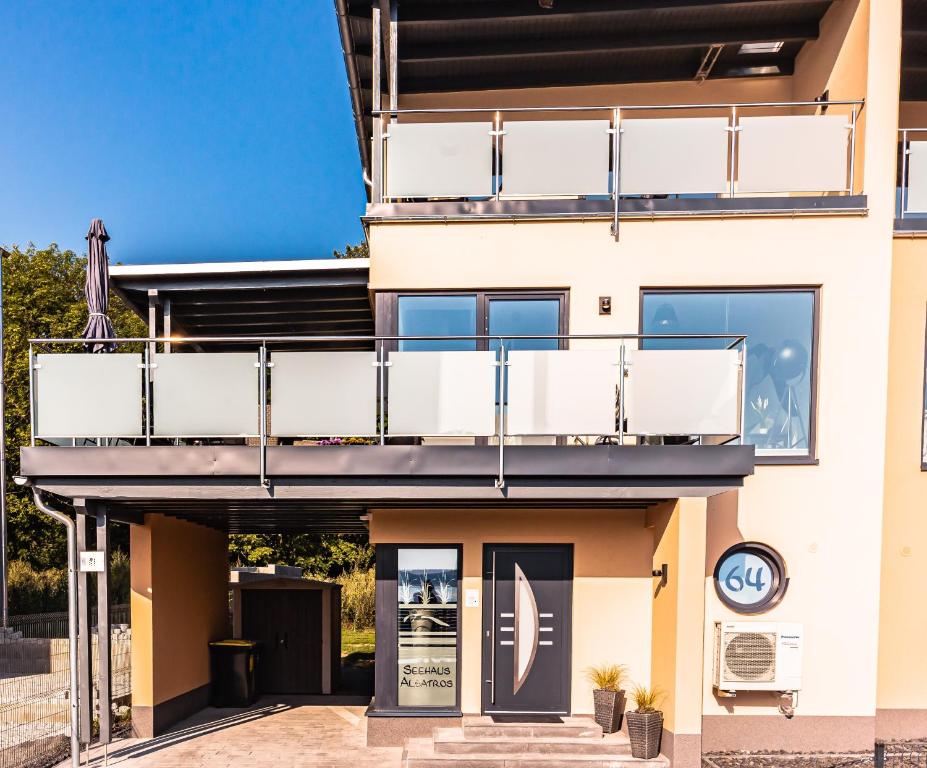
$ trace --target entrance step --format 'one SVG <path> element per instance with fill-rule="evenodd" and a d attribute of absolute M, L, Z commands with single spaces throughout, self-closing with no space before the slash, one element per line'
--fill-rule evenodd
<path fill-rule="evenodd" d="M 642 760 L 631 757 L 628 737 L 622 733 L 603 735 L 600 727 L 587 718 L 564 718 L 562 722 L 494 722 L 490 717 L 465 717 L 460 728 L 436 728 L 431 738 L 414 738 L 407 741 L 403 757 L 403 768 L 669 768 L 670 762 L 663 754 L 652 760 Z"/>
<path fill-rule="evenodd" d="M 560 722 L 525 722 L 505 721 L 497 722 L 488 716 L 469 716 L 463 718 L 462 727 L 466 737 L 512 738 L 583 737 L 602 737 L 602 728 L 591 719 L 578 717 L 567 717 L 559 718 Z"/>
<path fill-rule="evenodd" d="M 597 736 L 534 736 L 520 737 L 509 734 L 503 734 L 487 736 L 475 736 L 467 734 L 463 728 L 440 728 L 435 730 L 433 739 L 434 753 L 447 754 L 537 754 L 612 755 L 630 755 L 630 744 L 627 736 L 620 732 L 603 737 L 601 733 Z"/>

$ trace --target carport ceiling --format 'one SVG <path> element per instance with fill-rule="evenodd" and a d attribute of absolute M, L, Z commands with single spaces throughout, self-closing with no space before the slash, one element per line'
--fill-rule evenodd
<path fill-rule="evenodd" d="M 366 534 L 368 530 L 365 518 L 368 513 L 367 505 L 347 504 L 316 504 L 292 500 L 270 499 L 264 501 L 248 500 L 237 501 L 219 500 L 206 500 L 108 501 L 108 506 L 116 517 L 123 513 L 126 518 L 143 514 L 162 514 L 234 533 L 265 533 Z M 616 499 L 591 503 L 575 502 L 562 512 L 568 516 L 572 508 L 596 508 L 614 510 L 643 510 L 663 500 L 659 499 L 629 500 Z M 488 503 L 470 501 L 453 507 L 470 509 L 498 508 L 498 502 Z M 505 508 L 522 509 L 528 514 L 544 506 L 537 503 L 507 503 Z M 378 509 L 393 506 L 411 508 L 427 506 L 406 501 L 400 505 L 378 504 Z M 435 514 L 443 513 L 432 503 L 428 508 L 433 509 Z M 551 504 L 550 508 L 562 508 L 562 506 Z"/>

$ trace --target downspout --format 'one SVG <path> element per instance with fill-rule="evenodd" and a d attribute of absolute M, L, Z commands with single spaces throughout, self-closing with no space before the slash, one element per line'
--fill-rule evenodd
<path fill-rule="evenodd" d="M 70 722 L 71 726 L 70 743 L 72 768 L 80 768 L 79 728 L 78 675 L 78 631 L 77 624 L 78 618 L 77 595 L 77 557 L 76 522 L 63 512 L 54 509 L 45 502 L 39 489 L 32 487 L 35 505 L 40 511 L 66 526 L 67 532 L 68 564 L 68 610 L 70 685 Z"/>
<path fill-rule="evenodd" d="M 335 7 L 338 18 L 338 24 L 353 110 L 358 144 L 361 157 L 362 173 L 365 183 L 369 187 L 371 183 L 369 149 L 364 126 L 364 114 L 361 96 L 361 82 L 354 56 L 354 48 L 350 29 L 349 14 L 347 6 L 347 0 L 335 0 Z"/>

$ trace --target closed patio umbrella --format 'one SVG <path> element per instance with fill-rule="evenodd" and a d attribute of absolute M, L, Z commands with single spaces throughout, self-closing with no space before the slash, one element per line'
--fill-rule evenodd
<path fill-rule="evenodd" d="M 90 228 L 86 236 L 88 243 L 88 258 L 86 268 L 85 295 L 89 312 L 89 318 L 82 336 L 89 339 L 106 339 L 115 337 L 115 332 L 111 322 L 107 315 L 109 282 L 108 258 L 105 244 L 109 238 L 102 220 L 96 217 L 91 223 Z M 113 352 L 116 344 L 108 343 L 87 344 L 93 352 Z"/>

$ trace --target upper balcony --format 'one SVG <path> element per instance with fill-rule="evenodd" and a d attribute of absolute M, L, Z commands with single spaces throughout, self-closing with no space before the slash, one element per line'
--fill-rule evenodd
<path fill-rule="evenodd" d="M 369 337 L 369 351 L 303 351 L 325 337 L 256 338 L 218 337 L 118 340 L 114 354 L 85 354 L 82 339 L 34 340 L 30 351 L 32 447 L 23 449 L 22 472 L 42 488 L 69 497 L 109 496 L 131 506 L 168 500 L 207 507 L 218 499 L 244 504 L 274 500 L 329 505 L 465 504 L 608 505 L 686 495 L 710 495 L 739 485 L 754 468 L 754 446 L 743 444 L 745 339 L 740 336 L 684 336 L 686 349 L 665 349 L 666 336 Z M 327 339 L 334 343 L 360 341 L 353 336 Z M 193 352 L 211 346 L 235 352 Z"/>
<path fill-rule="evenodd" d="M 372 189 L 366 220 L 487 219 L 589 217 L 610 218 L 615 235 L 623 218 L 692 215 L 739 215 L 865 212 L 866 200 L 858 191 L 855 177 L 858 118 L 862 101 L 641 105 L 591 107 L 417 109 L 374 112 Z"/>
<path fill-rule="evenodd" d="M 868 57 L 866 38 L 854 32 L 865 26 L 869 7 L 857 0 L 774 0 L 758 3 L 731 3 L 726 0 L 570 0 L 501 0 L 493 3 L 451 0 L 335 0 L 362 162 L 369 193 L 367 222 L 540 218 L 609 218 L 616 233 L 621 219 L 632 217 L 837 214 L 859 214 L 867 211 L 863 187 L 866 76 L 852 64 Z"/>

